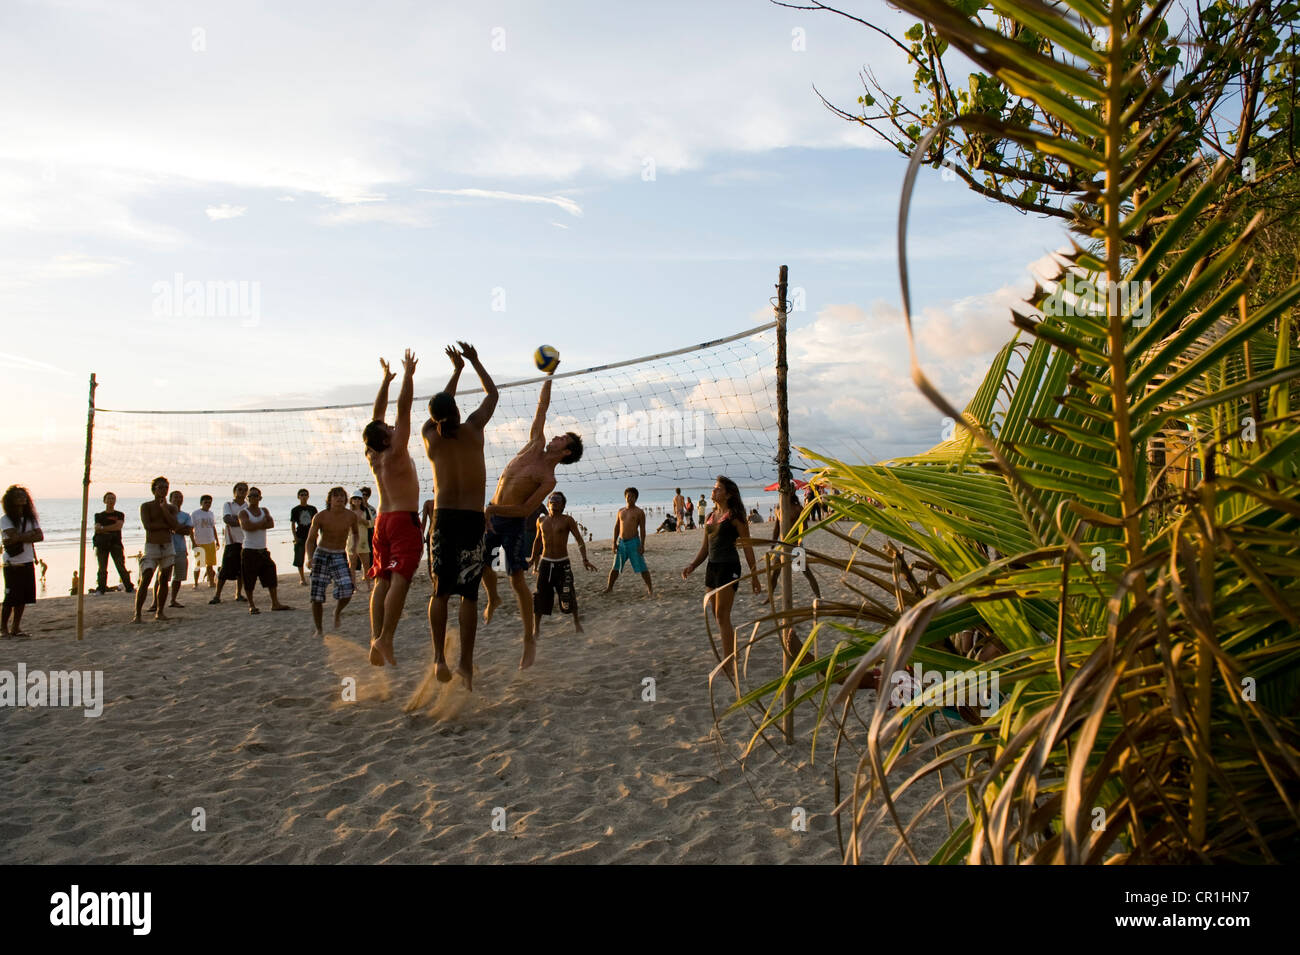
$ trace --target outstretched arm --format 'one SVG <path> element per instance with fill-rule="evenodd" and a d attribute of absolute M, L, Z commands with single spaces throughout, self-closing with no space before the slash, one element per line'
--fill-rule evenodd
<path fill-rule="evenodd" d="M 391 370 L 386 359 L 381 357 L 380 361 L 383 372 L 383 379 L 375 400 L 372 416 L 372 420 L 381 421 L 385 420 L 388 401 L 388 394 L 390 383 L 397 376 Z"/>
<path fill-rule="evenodd" d="M 498 401 L 498 391 L 492 379 L 480 361 L 475 348 L 466 342 L 461 341 L 457 343 L 461 349 L 461 353 L 472 365 L 481 381 L 485 393 L 485 397 L 479 407 L 468 418 L 480 428 L 484 427 L 493 414 Z"/>
<path fill-rule="evenodd" d="M 446 387 L 444 388 L 444 392 L 454 397 L 460 376 L 463 369 L 464 363 L 463 357 L 456 350 L 454 346 L 449 346 L 444 350 L 453 365 L 453 372 Z"/>
<path fill-rule="evenodd" d="M 535 441 L 543 438 L 546 415 L 550 403 L 552 379 L 548 378 L 541 387 L 537 408 L 530 432 L 530 441 Z"/>
<path fill-rule="evenodd" d="M 413 399 L 413 378 L 417 360 L 409 348 L 403 357 L 403 378 L 398 400 L 398 409 L 393 438 L 393 448 L 404 449 L 409 441 L 411 408 Z"/>

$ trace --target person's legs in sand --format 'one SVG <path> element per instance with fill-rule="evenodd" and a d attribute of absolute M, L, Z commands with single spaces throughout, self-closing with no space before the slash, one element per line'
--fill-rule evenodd
<path fill-rule="evenodd" d="M 718 623 L 724 663 L 724 671 L 733 684 L 737 684 L 735 631 L 731 621 L 731 610 L 734 602 L 735 590 L 733 586 L 729 585 L 719 590 L 709 598 L 709 604 Z"/>

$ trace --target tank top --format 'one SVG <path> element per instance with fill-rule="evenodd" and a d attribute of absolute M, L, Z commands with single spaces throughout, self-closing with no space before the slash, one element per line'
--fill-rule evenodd
<path fill-rule="evenodd" d="M 712 563 L 740 563 L 736 545 L 739 534 L 732 522 L 730 512 L 719 515 L 710 515 L 705 525 L 708 543 L 708 560 Z M 720 517 L 718 521 L 714 521 L 716 516 Z"/>

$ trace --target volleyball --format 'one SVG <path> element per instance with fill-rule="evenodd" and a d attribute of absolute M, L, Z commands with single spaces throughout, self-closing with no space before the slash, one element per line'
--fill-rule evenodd
<path fill-rule="evenodd" d="M 536 349 L 534 356 L 534 360 L 538 369 L 548 374 L 552 373 L 558 367 L 559 357 L 559 351 L 550 345 L 542 345 Z"/>

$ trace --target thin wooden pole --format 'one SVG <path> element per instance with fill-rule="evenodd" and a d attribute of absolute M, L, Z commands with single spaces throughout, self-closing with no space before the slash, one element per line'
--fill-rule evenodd
<path fill-rule="evenodd" d="M 86 545 L 89 491 L 91 479 L 92 443 L 95 403 L 96 377 L 93 372 L 90 377 L 83 480 L 83 488 L 80 533 L 79 566 L 77 594 L 76 632 L 78 642 L 83 639 L 84 629 L 84 598 L 86 587 Z"/>
<path fill-rule="evenodd" d="M 777 326 L 778 492 L 780 496 L 780 532 L 783 540 L 788 536 L 793 526 L 795 516 L 789 504 L 793 491 L 789 459 L 790 455 L 787 379 L 788 375 L 786 338 L 788 266 L 782 265 L 779 272 L 777 303 L 775 307 Z M 791 556 L 788 547 L 781 547 L 780 568 L 784 624 L 791 620 L 792 602 L 792 577 Z M 794 700 L 794 683 L 787 683 L 783 699 L 786 712 L 782 719 L 782 729 L 787 745 L 794 741 L 794 724 L 792 708 Z M 790 631 L 783 625 L 780 629 L 784 672 L 788 672 L 794 662 L 790 650 Z"/>

